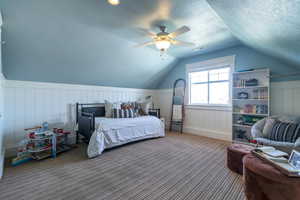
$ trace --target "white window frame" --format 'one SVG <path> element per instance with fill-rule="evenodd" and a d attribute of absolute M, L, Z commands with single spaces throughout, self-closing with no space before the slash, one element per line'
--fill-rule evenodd
<path fill-rule="evenodd" d="M 233 56 L 229 56 L 212 59 L 200 62 L 188 64 L 186 66 L 186 70 L 187 90 L 187 98 L 186 100 L 188 108 L 201 108 L 199 107 L 208 108 L 212 108 L 210 109 L 219 108 L 230 109 L 232 106 L 232 74 L 234 70 L 235 59 L 235 55 L 231 55 Z M 194 72 L 204 71 L 221 68 L 225 68 L 223 67 L 228 67 L 230 68 L 229 81 L 229 104 L 191 104 L 190 98 L 191 96 L 190 92 L 191 88 L 189 77 L 189 73 Z"/>

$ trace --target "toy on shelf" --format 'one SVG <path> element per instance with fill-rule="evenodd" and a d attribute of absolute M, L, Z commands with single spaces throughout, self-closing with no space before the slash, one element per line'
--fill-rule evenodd
<path fill-rule="evenodd" d="M 33 127 L 33 128 L 24 129 L 26 133 L 24 138 L 19 144 L 18 152 L 17 153 L 17 157 L 12 160 L 12 165 L 15 166 L 33 159 L 36 160 L 40 160 L 46 158 L 51 157 L 55 158 L 57 153 L 60 153 L 71 149 L 72 147 L 68 142 L 68 136 L 71 132 L 67 132 L 62 129 L 58 128 L 54 128 L 53 131 L 50 130 L 47 122 L 43 122 L 42 126 Z"/>
<path fill-rule="evenodd" d="M 246 114 L 258 114 L 267 115 L 268 113 L 268 105 L 258 104 L 245 104 L 245 105 L 241 107 L 242 106 L 234 106 L 233 111 L 237 113 Z"/>
<path fill-rule="evenodd" d="M 17 150 L 17 157 L 12 160 L 12 164 L 13 166 L 17 166 L 18 165 L 29 161 L 32 160 L 31 154 L 30 154 L 27 149 L 28 145 L 27 147 L 27 142 L 25 140 L 21 140 L 23 141 L 19 142 Z"/>

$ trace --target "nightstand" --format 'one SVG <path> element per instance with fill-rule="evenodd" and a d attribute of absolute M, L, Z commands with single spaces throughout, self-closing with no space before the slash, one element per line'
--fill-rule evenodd
<path fill-rule="evenodd" d="M 148 114 L 154 116 L 158 117 L 159 119 L 160 117 L 160 109 L 155 109 L 151 108 L 150 110 L 149 108 Z"/>

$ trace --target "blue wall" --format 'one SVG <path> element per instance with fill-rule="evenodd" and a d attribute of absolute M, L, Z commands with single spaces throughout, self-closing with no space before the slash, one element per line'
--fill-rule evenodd
<path fill-rule="evenodd" d="M 29 0 L 24 1 L 12 0 L 1 0 L 0 6 L 3 16 L 4 21 L 3 28 L 3 39 L 5 43 L 3 46 L 3 72 L 7 79 L 17 80 L 81 84 L 137 88 L 154 88 L 165 72 L 171 69 L 176 59 L 171 56 L 167 56 L 162 60 L 158 51 L 152 48 L 135 48 L 136 42 L 119 37 L 118 35 L 108 31 L 105 24 L 115 24 L 111 29 L 119 32 L 123 30 L 118 21 L 112 19 L 104 14 L 100 11 L 104 10 L 112 16 L 118 16 L 116 7 L 110 6 L 106 1 L 92 0 L 87 1 L 83 0 L 49 0 L 45 1 Z M 143 41 L 147 41 L 148 37 L 144 37 Z"/>
<path fill-rule="evenodd" d="M 296 67 L 286 64 L 277 59 L 263 54 L 258 52 L 251 48 L 242 45 L 237 46 L 212 52 L 198 55 L 182 59 L 177 64 L 173 69 L 169 71 L 168 75 L 159 83 L 158 88 L 161 89 L 172 88 L 175 80 L 179 78 L 186 78 L 186 64 L 193 63 L 215 58 L 232 55 L 235 55 L 235 69 L 238 70 L 265 68 L 270 68 L 271 74 L 274 75 L 292 73 L 297 71 Z M 275 78 L 270 81 L 298 80 L 300 77 L 292 77 L 288 78 Z"/>

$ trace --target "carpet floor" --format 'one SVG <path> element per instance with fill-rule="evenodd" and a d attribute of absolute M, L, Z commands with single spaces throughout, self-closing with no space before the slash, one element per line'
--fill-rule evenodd
<path fill-rule="evenodd" d="M 223 200 L 244 200 L 242 177 L 232 172 L 226 168 L 226 147 L 228 143 L 203 137 L 184 134 L 169 133 L 165 138 L 151 139 L 134 143 L 106 151 L 99 157 L 92 159 L 87 159 L 84 145 L 69 152 L 60 155 L 55 159 L 49 159 L 37 162 L 31 162 L 15 167 L 6 166 L 3 178 L 0 182 L 0 199 L 7 200 L 32 200 L 41 199 L 46 200 L 50 199 L 57 200 L 88 200 L 92 199 L 103 200 L 152 200 L 156 199 L 163 200 L 193 200 L 200 199 Z"/>

